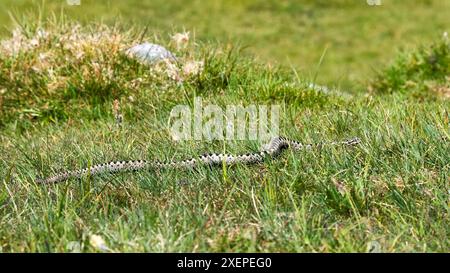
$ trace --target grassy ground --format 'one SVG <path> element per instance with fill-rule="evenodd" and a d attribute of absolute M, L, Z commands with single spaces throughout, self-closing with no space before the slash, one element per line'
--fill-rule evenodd
<path fill-rule="evenodd" d="M 397 25 L 399 29 L 409 29 L 418 36 L 395 38 L 405 44 L 419 38 L 426 46 L 396 56 L 390 65 L 379 66 L 380 73 L 366 78 L 364 69 L 358 69 L 357 81 L 367 80 L 366 92 L 340 90 L 327 94 L 307 88 L 310 77 L 287 66 L 262 65 L 253 58 L 226 44 L 219 37 L 227 25 L 224 16 L 216 18 L 217 28 L 204 29 L 212 22 L 193 15 L 185 24 L 197 28 L 198 37 L 184 49 L 177 50 L 166 34 L 155 38 L 151 30 L 144 35 L 169 47 L 182 59 L 181 66 L 194 60 L 204 60 L 205 66 L 200 75 L 185 75 L 183 85 L 169 79 L 165 70 L 149 72 L 149 68 L 132 60 L 122 53 L 125 47 L 140 40 L 142 28 L 124 30 L 123 25 L 114 28 L 89 24 L 91 29 L 104 35 L 93 35 L 90 29 L 58 21 L 45 23 L 46 34 L 37 31 L 36 21 L 21 21 L 24 28 L 0 48 L 0 178 L 0 251 L 198 251 L 300 251 L 336 252 L 353 251 L 417 251 L 446 252 L 450 247 L 449 203 L 449 82 L 450 60 L 448 39 L 442 38 L 440 28 L 448 27 L 436 12 L 433 20 L 425 20 L 445 1 L 418 1 L 418 6 L 387 3 L 378 16 L 394 21 L 398 10 L 388 5 L 397 5 L 417 13 L 416 20 Z M 250 141 L 211 142 L 197 141 L 175 142 L 171 139 L 167 122 L 172 108 L 178 104 L 192 105 L 193 97 L 199 95 L 207 102 L 224 106 L 228 104 L 283 104 L 281 134 L 307 142 L 314 142 L 360 136 L 363 145 L 352 149 L 333 148 L 297 153 L 287 152 L 278 160 L 269 160 L 260 166 L 241 166 L 181 172 L 170 171 L 112 175 L 76 180 L 57 185 L 42 186 L 34 183 L 35 177 L 50 175 L 58 171 L 118 159 L 181 159 L 210 151 L 243 152 L 257 149 L 261 143 Z M 373 33 L 367 33 L 352 45 L 353 29 L 327 30 L 320 34 L 307 34 L 320 40 L 322 34 L 349 44 L 343 52 L 348 58 L 325 61 L 319 70 L 319 77 L 331 82 L 344 74 L 351 83 L 353 79 L 340 65 L 358 67 L 360 62 L 376 63 L 376 56 L 394 56 L 371 44 L 378 53 L 366 56 L 364 45 Z M 305 1 L 305 5 L 294 9 L 289 2 L 274 2 L 258 12 L 241 4 L 225 8 L 247 10 L 257 19 L 275 9 L 273 20 L 283 26 L 289 11 L 305 9 L 324 16 L 313 17 L 311 24 L 324 27 L 334 20 L 347 20 L 358 13 L 352 11 L 373 12 L 372 8 L 343 1 L 337 6 Z M 262 59 L 280 59 L 296 49 L 292 44 L 279 51 L 265 35 L 247 33 L 245 40 Z M 180 22 L 184 14 L 202 6 L 195 2 L 170 20 L 160 22 L 161 32 Z M 394 52 L 398 45 L 378 33 L 372 41 Z M 239 22 L 235 11 L 229 21 L 231 39 L 236 38 Z M 116 98 L 124 118 L 121 126 L 117 126 L 112 109 Z M 319 60 L 324 49 L 310 44 L 314 57 L 305 62 L 312 66 Z M 134 8 L 120 9 L 125 20 L 138 20 L 147 14 L 128 19 Z M 163 14 L 173 13 L 175 3 L 156 9 Z M 279 43 L 295 43 L 287 35 L 278 33 Z M 269 32 L 275 30 L 262 21 L 254 27 Z M 123 4 L 111 5 L 113 11 L 106 18 L 113 18 Z M 210 14 L 217 15 L 224 5 L 215 4 Z M 83 1 L 81 8 L 92 5 L 101 10 L 104 6 Z M 430 31 L 418 35 L 420 27 Z M 361 15 L 360 22 L 372 22 Z M 220 42 L 210 43 L 210 38 L 217 38 Z M 11 51 L 17 44 L 20 52 Z M 68 14 L 76 17 L 77 9 Z M 20 0 L 14 6 L 21 10 Z"/>
<path fill-rule="evenodd" d="M 392 0 L 382 0 L 382 6 L 368 6 L 365 0 L 339 0 L 327 1 L 307 0 L 299 1 L 255 0 L 238 1 L 220 0 L 216 1 L 154 0 L 150 1 L 132 0 L 81 0 L 81 6 L 68 6 L 65 0 L 46 0 L 43 9 L 43 17 L 63 9 L 70 18 L 85 23 L 101 20 L 110 24 L 119 21 L 134 26 L 148 27 L 150 31 L 159 33 L 167 37 L 167 33 L 171 33 L 185 29 L 194 33 L 199 40 L 208 41 L 218 41 L 222 44 L 231 43 L 240 43 L 247 48 L 245 53 L 256 55 L 256 60 L 264 63 L 281 64 L 295 69 L 305 77 L 312 79 L 318 70 L 317 66 L 324 52 L 325 56 L 319 70 L 317 82 L 349 89 L 364 89 L 366 80 L 370 79 L 373 71 L 391 60 L 399 48 L 413 48 L 419 44 L 427 44 L 449 28 L 447 12 L 450 8 L 450 1 L 432 0 L 398 1 Z M 10 24 L 8 12 L 20 18 L 26 12 L 34 14 L 42 5 L 43 0 L 3 0 L 0 4 L 0 23 Z"/>

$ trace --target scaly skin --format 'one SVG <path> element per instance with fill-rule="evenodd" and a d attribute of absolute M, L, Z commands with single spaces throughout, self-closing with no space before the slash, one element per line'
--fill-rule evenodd
<path fill-rule="evenodd" d="M 198 157 L 180 161 L 165 162 L 140 160 L 124 161 L 115 161 L 107 163 L 99 164 L 87 168 L 59 173 L 46 179 L 37 179 L 37 183 L 44 183 L 48 184 L 62 182 L 72 178 L 80 178 L 87 175 L 92 176 L 105 173 L 113 173 L 129 171 L 137 171 L 149 169 L 167 169 L 194 168 L 200 165 L 220 165 L 224 163 L 228 165 L 241 164 L 253 164 L 262 163 L 266 157 L 274 158 L 281 154 L 284 150 L 289 148 L 295 151 L 306 149 L 310 149 L 314 147 L 321 147 L 325 145 L 337 145 L 352 146 L 357 145 L 361 142 L 359 138 L 355 138 L 339 142 L 334 142 L 323 144 L 303 144 L 297 141 L 282 137 L 274 137 L 267 146 L 267 148 L 260 151 L 246 154 L 235 155 L 227 154 L 206 154 Z"/>

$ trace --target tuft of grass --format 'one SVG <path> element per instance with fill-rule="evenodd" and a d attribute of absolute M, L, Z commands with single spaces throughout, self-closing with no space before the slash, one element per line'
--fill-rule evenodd
<path fill-rule="evenodd" d="M 96 26 L 90 29 L 82 29 L 80 25 L 73 23 L 61 24 L 49 21 L 45 26 L 29 23 L 18 26 L 12 33 L 10 38 L 1 42 L 0 47 L 0 86 L 3 91 L 2 98 L 3 103 L 0 113 L 3 125 L 11 120 L 28 121 L 26 120 L 49 121 L 67 120 L 72 113 L 100 105 L 106 101 L 130 92 L 131 87 L 130 78 L 138 78 L 139 69 L 123 56 L 124 48 L 135 41 L 130 33 L 119 32 L 117 28 L 112 28 L 105 26 Z"/>
<path fill-rule="evenodd" d="M 441 39 L 430 46 L 426 47 L 423 46 L 412 52 L 404 52 L 398 55 L 392 64 L 380 73 L 370 84 L 369 89 L 375 92 L 382 93 L 392 93 L 396 92 L 403 93 L 407 93 L 416 96 L 428 97 L 439 96 L 450 97 L 450 41 L 446 32 Z"/>
<path fill-rule="evenodd" d="M 23 128 L 31 122 L 64 122 L 70 119 L 99 119 L 109 117 L 111 104 L 116 99 L 139 101 L 147 99 L 150 90 L 160 92 L 165 99 L 176 101 L 180 98 L 171 91 L 210 96 L 240 87 L 260 90 L 254 91 L 267 93 L 260 97 L 266 100 L 295 101 L 299 103 L 311 99 L 313 105 L 320 95 L 304 88 L 293 93 L 282 88 L 270 94 L 266 92 L 287 79 L 278 75 L 274 78 L 263 67 L 252 64 L 251 59 L 242 57 L 240 47 L 222 47 L 216 44 L 203 44 L 190 41 L 189 46 L 179 45 L 173 40 L 166 40 L 134 30 L 121 31 L 119 26 L 110 27 L 99 23 L 88 28 L 72 22 L 55 20 L 37 24 L 27 21 L 13 30 L 10 37 L 0 42 L 0 126 L 19 121 Z M 178 59 L 176 63 L 161 62 L 152 66 L 137 61 L 127 54 L 127 49 L 145 39 L 162 44 L 174 52 Z M 258 95 L 252 98 L 257 101 L 261 100 Z M 263 81 L 257 73 L 263 74 Z"/>

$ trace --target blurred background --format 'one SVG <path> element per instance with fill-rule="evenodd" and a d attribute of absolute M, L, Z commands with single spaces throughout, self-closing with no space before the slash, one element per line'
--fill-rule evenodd
<path fill-rule="evenodd" d="M 114 0 L 0 0 L 0 22 L 3 26 L 0 32 L 0 36 L 6 36 L 13 23 L 13 18 L 19 19 L 24 16 L 40 14 L 45 17 L 64 12 L 69 18 L 77 20 L 84 24 L 94 21 L 114 24 L 119 21 L 121 25 L 142 27 L 163 36 L 186 30 L 198 40 L 237 44 L 245 47 L 244 54 L 251 54 L 257 61 L 295 70 L 304 77 L 312 79 L 316 77 L 318 83 L 355 90 L 364 88 L 366 80 L 373 76 L 375 69 L 390 61 L 398 50 L 404 48 L 408 49 L 421 44 L 427 44 L 449 28 L 450 0 L 421 0 L 407 1 L 379 0 L 380 5 L 369 5 L 373 0 L 225 0 L 208 1 L 200 0 Z"/>

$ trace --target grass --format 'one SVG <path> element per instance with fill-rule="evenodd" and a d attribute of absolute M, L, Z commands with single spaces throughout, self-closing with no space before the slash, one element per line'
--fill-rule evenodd
<path fill-rule="evenodd" d="M 167 33 L 180 32 L 184 29 L 192 32 L 199 41 L 216 41 L 221 44 L 232 44 L 241 43 L 246 49 L 243 53 L 253 56 L 259 62 L 285 66 L 310 79 L 320 70 L 316 82 L 349 90 L 364 90 L 374 70 L 389 62 L 399 48 L 413 49 L 419 44 L 428 44 L 449 28 L 448 17 L 445 11 L 450 9 L 449 1 L 431 0 L 399 1 L 391 0 L 383 0 L 381 6 L 372 7 L 367 5 L 365 0 L 338 0 L 328 1 L 306 0 L 298 1 L 258 0 L 234 1 L 224 0 L 213 1 L 191 0 L 154 0 L 150 1 L 132 0 L 109 1 L 105 0 L 81 0 L 81 6 L 68 6 L 65 0 L 3 0 L 0 4 L 0 23 L 11 26 L 10 13 L 20 20 L 27 13 L 35 14 L 35 10 L 41 10 L 43 18 L 50 17 L 53 11 L 59 14 L 62 8 L 67 16 L 84 24 L 101 21 L 111 25 L 119 21 L 127 26 L 140 26 L 167 38 Z M 326 56 L 318 70 L 317 65 L 324 51 Z M 7 35 L 8 29 L 4 28 L 3 33 Z"/>
<path fill-rule="evenodd" d="M 0 252 L 65 252 L 111 251 L 190 252 L 221 251 L 252 252 L 364 252 L 374 249 L 385 252 L 447 252 L 450 245 L 449 200 L 449 103 L 447 95 L 449 69 L 448 40 L 436 35 L 434 43 L 403 52 L 370 79 L 369 92 L 342 91 L 326 93 L 308 87 L 309 78 L 287 66 L 263 65 L 239 47 L 197 38 L 181 49 L 166 35 L 158 35 L 138 27 L 132 28 L 91 23 L 87 26 L 78 26 L 70 20 L 55 19 L 48 21 L 24 20 L 21 30 L 2 44 L 0 58 L 0 154 Z M 192 105 L 194 96 L 202 96 L 204 102 L 223 106 L 242 103 L 283 105 L 280 133 L 303 142 L 317 142 L 359 136 L 363 145 L 351 149 L 333 148 L 297 153 L 287 152 L 277 160 L 270 160 L 259 166 L 238 166 L 213 169 L 201 168 L 194 171 L 141 172 L 74 179 L 62 184 L 42 186 L 34 183 L 36 176 L 46 176 L 65 169 L 83 167 L 110 160 L 145 159 L 182 159 L 211 151 L 242 152 L 258 149 L 261 143 L 254 141 L 196 141 L 176 142 L 171 139 L 167 122 L 172 108 L 178 104 Z M 182 74 L 183 84 L 170 79 L 170 67 L 163 66 L 152 69 L 127 57 L 122 50 L 142 39 L 156 41 L 173 50 L 180 59 L 180 72 L 189 62 L 203 61 L 204 67 L 201 73 Z M 114 111 L 123 113 L 123 122 L 118 127 Z M 319 14 L 330 8 L 318 2 L 315 7 Z M 319 75 L 334 79 L 321 65 Z M 355 8 L 349 1 L 342 5 Z M 287 7 L 278 14 L 292 10 Z"/>
<path fill-rule="evenodd" d="M 450 97 L 449 74 L 450 76 L 450 56 L 449 52 L 450 48 L 450 41 L 446 33 L 441 41 L 427 47 L 422 47 L 413 52 L 405 52 L 399 55 L 393 64 L 380 73 L 370 86 L 370 90 L 383 93 L 401 92 L 420 97 L 432 97 L 439 95 L 446 97 Z"/>

